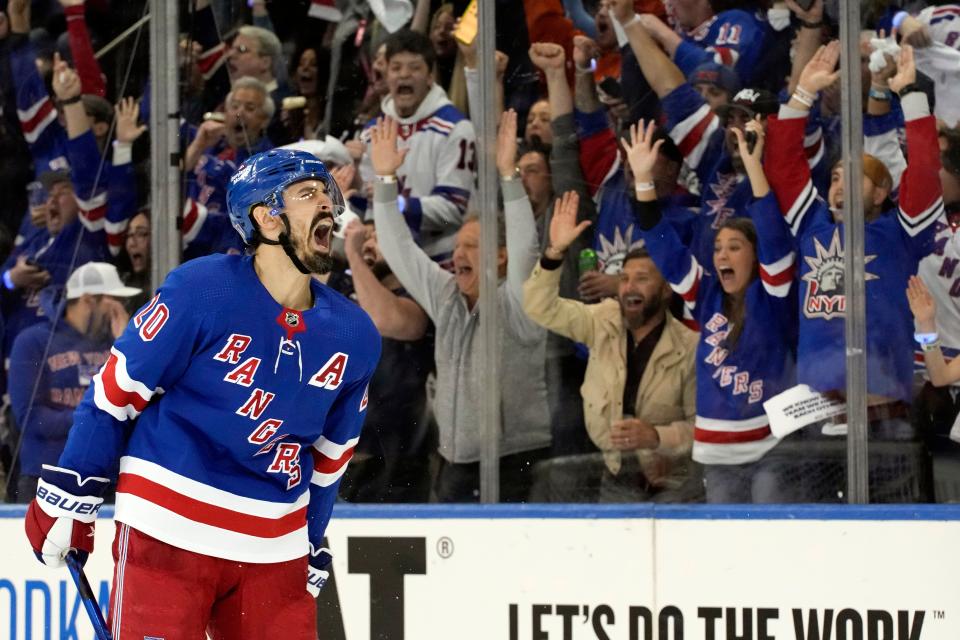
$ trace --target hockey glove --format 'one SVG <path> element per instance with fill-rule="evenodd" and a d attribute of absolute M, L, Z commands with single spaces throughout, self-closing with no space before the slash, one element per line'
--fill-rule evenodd
<path fill-rule="evenodd" d="M 65 566 L 64 558 L 71 549 L 75 550 L 78 559 L 82 565 L 93 550 L 94 542 L 94 525 L 97 514 L 103 502 L 101 495 L 106 489 L 109 483 L 108 479 L 93 477 L 81 479 L 78 473 L 72 470 L 44 465 L 35 500 L 29 506 L 25 520 L 25 528 L 27 536 L 38 560 L 51 567 Z"/>
<path fill-rule="evenodd" d="M 309 593 L 315 598 L 318 596 L 320 591 L 329 577 L 329 567 L 332 557 L 328 548 L 322 548 L 316 549 L 311 542 L 310 547 L 310 553 L 308 557 L 308 576 L 306 588 Z"/>

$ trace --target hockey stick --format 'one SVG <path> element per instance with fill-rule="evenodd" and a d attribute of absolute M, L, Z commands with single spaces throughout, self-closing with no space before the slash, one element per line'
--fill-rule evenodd
<path fill-rule="evenodd" d="M 95 596 L 79 561 L 74 552 L 69 552 L 65 559 L 71 575 L 77 587 L 85 609 L 93 626 L 97 640 L 112 640 L 102 613 Z"/>

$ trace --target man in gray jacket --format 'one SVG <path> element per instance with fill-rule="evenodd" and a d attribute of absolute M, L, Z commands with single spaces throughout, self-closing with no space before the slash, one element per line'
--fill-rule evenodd
<path fill-rule="evenodd" d="M 382 254 L 401 283 L 435 323 L 437 382 L 434 412 L 439 428 L 439 451 L 442 461 L 434 488 L 440 502 L 475 501 L 479 499 L 479 462 L 481 447 L 480 407 L 483 384 L 479 355 L 479 221 L 469 215 L 457 235 L 454 256 L 454 274 L 445 271 L 419 248 L 397 206 L 396 169 L 402 164 L 406 152 L 397 150 L 397 123 L 389 118 L 373 126 L 369 155 L 376 175 L 373 210 Z M 547 455 L 551 441 L 544 368 L 546 332 L 527 317 L 522 308 L 522 286 L 538 258 L 537 234 L 531 207 L 515 169 L 516 143 L 516 114 L 511 110 L 502 115 L 498 137 L 497 160 L 504 200 L 506 233 L 501 235 L 499 253 L 500 369 L 502 432 L 500 446 L 501 500 L 524 501 L 529 492 L 534 464 Z"/>

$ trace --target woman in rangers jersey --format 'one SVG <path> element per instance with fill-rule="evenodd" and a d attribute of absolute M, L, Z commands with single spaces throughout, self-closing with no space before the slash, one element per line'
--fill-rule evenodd
<path fill-rule="evenodd" d="M 697 354 L 697 414 L 695 420 L 693 459 L 705 465 L 706 501 L 715 503 L 780 501 L 783 494 L 772 458 L 766 455 L 778 442 L 771 433 L 762 402 L 793 384 L 795 323 L 795 292 L 792 286 L 796 256 L 762 169 L 763 127 L 756 119 L 747 124 L 747 131 L 757 137 L 752 149 L 739 129 L 736 133 L 755 199 L 749 210 L 750 218 L 730 219 L 720 226 L 714 243 L 713 274 L 705 272 L 690 249 L 682 244 L 671 226 L 662 221 L 652 181 L 652 168 L 660 142 L 653 144 L 653 123 L 644 130 L 643 123 L 631 129 L 631 144 L 624 144 L 636 179 L 635 213 L 651 257 L 701 325 L 701 334 Z"/>

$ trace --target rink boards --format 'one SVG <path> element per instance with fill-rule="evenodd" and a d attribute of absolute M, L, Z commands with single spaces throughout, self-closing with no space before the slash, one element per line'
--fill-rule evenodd
<path fill-rule="evenodd" d="M 318 615 L 322 639 L 641 640 L 827 640 L 957 640 L 960 630 L 960 506 L 846 507 L 682 507 L 569 505 L 516 507 L 496 506 L 359 507 L 338 505 L 328 533 L 334 560 L 333 577 L 322 594 Z M 23 508 L 0 506 L 0 639 L 93 638 L 67 570 L 48 570 L 34 559 L 22 531 Z M 112 512 L 104 512 L 97 523 L 97 549 L 86 568 L 105 605 L 112 571 Z"/>

